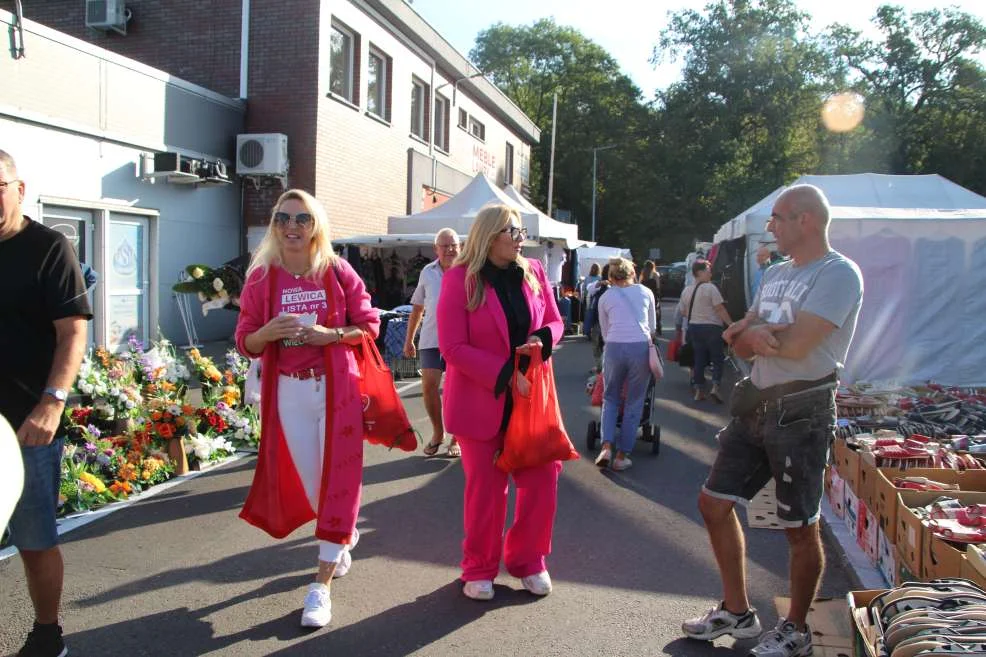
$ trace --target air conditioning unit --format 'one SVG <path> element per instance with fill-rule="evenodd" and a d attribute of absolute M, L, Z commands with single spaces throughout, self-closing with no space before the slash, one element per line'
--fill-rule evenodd
<path fill-rule="evenodd" d="M 86 16 L 85 21 L 86 27 L 105 31 L 112 30 L 126 36 L 126 26 L 128 18 L 128 11 L 125 6 L 124 0 L 86 0 Z"/>
<path fill-rule="evenodd" d="M 200 179 L 199 171 L 202 163 L 198 160 L 192 159 L 175 152 L 154 153 L 154 172 L 147 174 L 148 178 L 165 177 L 169 183 L 188 184 L 198 183 Z"/>
<path fill-rule="evenodd" d="M 278 133 L 268 133 L 264 134 L 241 134 L 237 136 L 236 153 L 236 173 L 241 176 L 260 176 L 285 177 L 288 172 L 288 140 L 286 135 Z"/>

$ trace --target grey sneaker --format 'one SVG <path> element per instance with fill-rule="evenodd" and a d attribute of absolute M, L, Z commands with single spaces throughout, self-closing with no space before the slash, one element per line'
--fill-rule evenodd
<path fill-rule="evenodd" d="M 812 655 L 813 649 L 810 628 L 806 628 L 805 632 L 798 631 L 794 624 L 784 618 L 780 618 L 775 628 L 765 633 L 758 644 L 750 652 L 751 657 L 808 657 Z"/>
<path fill-rule="evenodd" d="M 687 620 L 682 625 L 682 629 L 685 635 L 693 639 L 710 641 L 727 634 L 739 639 L 752 638 L 759 636 L 762 630 L 760 622 L 755 609 L 751 608 L 741 615 L 734 614 L 723 608 L 721 602 L 719 606 L 710 608 L 703 616 Z"/>

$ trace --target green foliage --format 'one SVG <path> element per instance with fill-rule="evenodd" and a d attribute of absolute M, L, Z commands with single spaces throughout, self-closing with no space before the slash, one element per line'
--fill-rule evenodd
<path fill-rule="evenodd" d="M 656 37 L 652 62 L 683 61 L 682 77 L 648 103 L 606 51 L 572 28 L 544 19 L 527 26 L 494 25 L 479 34 L 471 59 L 543 129 L 542 140 L 533 150 L 531 167 L 533 200 L 542 207 L 546 201 L 553 93 L 559 97 L 554 196 L 556 207 L 574 210 L 583 237 L 590 234 L 592 188 L 592 148 L 612 144 L 619 147 L 598 153 L 597 241 L 631 247 L 638 258 L 657 245 L 670 260 L 682 257 L 696 239 L 708 239 L 722 223 L 801 174 L 877 172 L 939 174 L 986 195 L 986 72 L 970 57 L 986 47 L 986 28 L 980 21 L 953 8 L 908 14 L 900 7 L 882 5 L 873 20 L 882 37 L 872 41 L 848 26 L 835 24 L 820 34 L 811 31 L 809 15 L 799 10 L 793 0 L 712 0 L 702 11 L 686 10 L 671 13 L 668 27 Z M 820 121 L 824 102 L 835 92 L 854 91 L 866 100 L 863 124 L 845 133 L 830 132 Z"/>

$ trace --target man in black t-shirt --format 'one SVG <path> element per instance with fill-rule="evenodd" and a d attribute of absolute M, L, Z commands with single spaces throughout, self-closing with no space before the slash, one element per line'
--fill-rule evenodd
<path fill-rule="evenodd" d="M 59 549 L 55 518 L 59 491 L 62 441 L 56 437 L 68 392 L 75 380 L 86 348 L 87 320 L 92 317 L 79 263 L 70 242 L 63 236 L 22 214 L 25 186 L 10 155 L 0 149 L 0 412 L 16 431 L 24 464 L 24 490 L 9 522 L 12 541 L 21 553 L 35 614 L 35 624 L 18 656 L 60 656 L 66 654 L 58 619 L 63 577 L 63 560 Z"/>

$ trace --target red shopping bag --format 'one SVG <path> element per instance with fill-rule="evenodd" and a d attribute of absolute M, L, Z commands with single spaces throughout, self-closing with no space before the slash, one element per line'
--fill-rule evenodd
<path fill-rule="evenodd" d="M 603 402 L 604 390 L 603 376 L 601 372 L 596 375 L 591 392 L 591 406 L 601 407 Z"/>
<path fill-rule="evenodd" d="M 669 341 L 667 351 L 667 362 L 677 362 L 678 358 L 678 353 L 682 344 L 682 341 L 679 333 L 676 333 L 675 337 Z"/>
<path fill-rule="evenodd" d="M 363 413 L 363 437 L 368 443 L 384 445 L 390 448 L 397 447 L 402 450 L 412 452 L 416 450 L 418 441 L 394 384 L 392 375 L 372 339 L 364 333 L 362 344 L 354 349 L 360 372 L 360 391 Z"/>
<path fill-rule="evenodd" d="M 557 460 L 579 459 L 579 454 L 575 449 L 564 428 L 558 402 L 551 363 L 542 363 L 539 349 L 531 350 L 531 361 L 526 375 L 519 374 L 519 356 L 515 357 L 514 383 L 510 392 L 513 396 L 513 408 L 504 439 L 504 447 L 496 462 L 496 466 L 505 472 L 542 465 Z M 526 397 L 516 393 L 516 379 L 520 376 L 525 376 L 530 384 L 530 396 Z"/>

